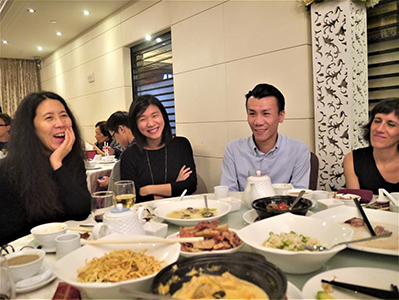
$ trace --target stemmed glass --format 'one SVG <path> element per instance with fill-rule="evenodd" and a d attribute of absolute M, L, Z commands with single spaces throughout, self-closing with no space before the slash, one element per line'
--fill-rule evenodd
<path fill-rule="evenodd" d="M 136 201 L 136 196 L 134 182 L 130 180 L 126 180 L 122 181 L 119 181 L 115 182 L 115 186 L 114 190 L 115 194 L 115 200 L 116 204 L 122 203 L 123 207 L 131 208 L 135 203 Z"/>
<path fill-rule="evenodd" d="M 96 192 L 92 194 L 91 207 L 91 212 L 92 216 L 96 222 L 102 222 L 103 218 L 103 215 L 107 212 L 113 207 L 113 203 L 114 193 L 111 191 L 99 191 L 101 192 Z"/>
<path fill-rule="evenodd" d="M 11 276 L 6 258 L 0 255 L 0 299 L 14 299 L 16 294 L 14 282 Z"/>

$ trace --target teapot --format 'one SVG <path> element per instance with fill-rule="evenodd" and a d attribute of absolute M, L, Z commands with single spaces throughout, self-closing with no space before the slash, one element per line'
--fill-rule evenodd
<path fill-rule="evenodd" d="M 103 216 L 103 222 L 104 224 L 108 225 L 111 233 L 127 234 L 136 235 L 146 235 L 143 225 L 146 222 L 143 218 L 144 207 L 140 206 L 137 211 L 131 210 L 129 208 L 125 208 L 122 204 L 118 204 Z"/>
<path fill-rule="evenodd" d="M 270 196 L 274 196 L 275 194 L 274 188 L 273 188 L 270 177 L 261 174 L 261 171 L 256 171 L 256 175 L 247 177 L 247 184 L 244 191 L 242 200 L 245 202 L 248 208 L 252 209 L 252 202 L 257 199 Z"/>

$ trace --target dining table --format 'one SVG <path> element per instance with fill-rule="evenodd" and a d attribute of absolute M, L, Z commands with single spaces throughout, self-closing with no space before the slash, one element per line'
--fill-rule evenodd
<path fill-rule="evenodd" d="M 318 274 L 331 270 L 342 268 L 353 268 L 358 267 L 375 268 L 396 271 L 399 278 L 399 257 L 396 255 L 389 255 L 360 251 L 353 249 L 345 248 L 330 259 L 323 267 L 316 271 L 305 274 L 290 274 L 286 273 L 287 280 L 297 289 L 301 291 L 307 281 Z M 58 278 L 54 278 L 50 283 L 38 289 L 23 293 L 18 293 L 16 299 L 52 299 L 59 282 Z M 219 219 L 220 224 L 228 223 L 229 228 L 239 230 L 249 224 L 244 220 L 243 215 L 250 210 L 244 202 L 242 201 L 240 209 L 231 212 Z M 11 243 L 17 251 L 22 247 L 33 243 L 33 236 L 29 235 L 16 240 Z M 78 222 L 72 221 L 67 222 L 70 227 L 77 227 L 83 224 L 96 224 L 90 215 L 86 220 Z M 213 199 L 214 193 L 207 193 L 205 194 L 196 194 L 184 197 L 190 199 L 203 199 L 206 194 L 209 199 Z M 51 265 L 57 261 L 55 253 L 47 253 L 44 262 Z M 175 233 L 179 231 L 179 227 L 168 222 L 167 236 Z M 310 210 L 310 214 L 326 209 L 316 203 Z M 242 192 L 230 192 L 229 197 L 236 199 L 242 199 Z M 151 207 L 152 201 L 133 205 L 132 209 L 137 209 L 137 205 L 143 205 L 149 208 Z M 251 248 L 245 244 L 241 251 L 251 251 Z M 82 292 L 82 299 L 88 299 Z M 367 281 L 363 283 L 367 286 Z M 293 300 L 292 297 L 287 300 Z"/>
<path fill-rule="evenodd" d="M 97 180 L 102 177 L 104 176 L 108 176 L 109 177 L 115 164 L 116 164 L 116 161 L 105 161 L 101 160 L 96 165 L 92 167 L 86 167 L 86 171 L 87 183 L 88 189 L 91 194 L 97 191 L 99 191 L 100 187 L 100 186 Z"/>

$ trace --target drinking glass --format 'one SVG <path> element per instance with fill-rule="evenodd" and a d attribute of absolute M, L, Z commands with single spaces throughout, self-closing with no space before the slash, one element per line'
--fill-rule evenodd
<path fill-rule="evenodd" d="M 93 219 L 98 222 L 102 222 L 103 218 L 103 215 L 113 207 L 113 203 L 114 193 L 111 191 L 99 191 L 101 192 L 96 192 L 92 194 L 91 207 L 91 211 Z"/>
<path fill-rule="evenodd" d="M 15 286 L 9 270 L 9 269 L 6 257 L 0 256 L 0 299 L 14 299 L 16 294 L 15 290 Z"/>
<path fill-rule="evenodd" d="M 115 194 L 115 200 L 116 204 L 122 203 L 123 207 L 131 208 L 135 203 L 136 201 L 136 196 L 134 182 L 130 180 L 126 180 L 122 181 L 119 181 L 115 182 L 115 186 L 114 190 Z"/>

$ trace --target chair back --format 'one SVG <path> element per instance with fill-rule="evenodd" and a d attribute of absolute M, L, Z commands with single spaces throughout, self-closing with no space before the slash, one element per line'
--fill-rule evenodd
<path fill-rule="evenodd" d="M 317 190 L 318 177 L 319 171 L 319 162 L 318 158 L 315 153 L 311 152 L 310 166 L 310 172 L 309 189 L 313 190 Z"/>

